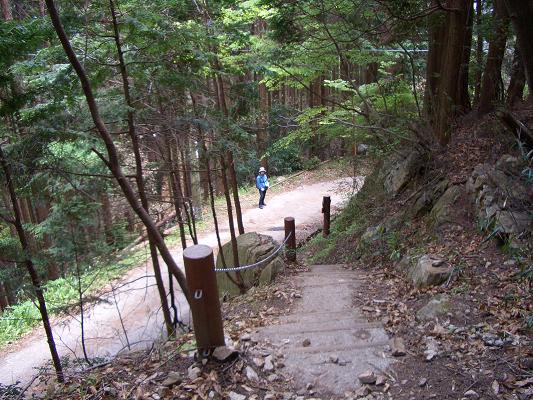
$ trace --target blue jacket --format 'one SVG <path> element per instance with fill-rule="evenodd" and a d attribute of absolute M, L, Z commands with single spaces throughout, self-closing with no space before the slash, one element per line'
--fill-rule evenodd
<path fill-rule="evenodd" d="M 256 178 L 256 188 L 260 190 L 264 188 L 268 188 L 268 178 L 266 174 L 263 175 L 259 174 Z"/>

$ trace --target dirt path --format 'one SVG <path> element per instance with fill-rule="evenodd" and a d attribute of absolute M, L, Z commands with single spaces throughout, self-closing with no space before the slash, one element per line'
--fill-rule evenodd
<path fill-rule="evenodd" d="M 150 265 L 146 264 L 129 272 L 123 281 L 125 283 L 116 290 L 115 297 L 109 296 L 103 301 L 93 306 L 84 316 L 85 340 L 89 357 L 108 357 L 130 348 L 148 347 L 162 336 L 162 319 L 158 297 Z M 253 204 L 246 204 L 243 216 L 246 231 L 254 231 L 270 235 L 278 240 L 283 239 L 283 217 L 294 216 L 296 221 L 297 239 L 301 239 L 308 234 L 312 226 L 320 225 L 322 196 L 330 195 L 332 199 L 332 207 L 339 207 L 345 200 L 352 182 L 352 178 L 344 178 L 331 181 L 305 185 L 283 192 L 268 194 L 266 200 L 267 208 L 260 210 Z M 7 385 L 18 381 L 27 382 L 37 373 L 36 369 L 45 365 L 49 359 L 49 352 L 45 337 L 41 334 L 40 330 L 36 330 L 33 334 L 25 338 L 15 350 L 0 355 L 0 383 Z M 82 357 L 80 315 L 54 325 L 53 329 L 60 355 L 78 358 Z M 189 318 L 189 309 L 182 294 L 177 290 L 178 305 L 182 317 L 186 322 Z M 200 235 L 200 243 L 216 247 L 216 237 L 213 232 Z M 174 247 L 173 252 L 180 266 L 183 264 L 181 249 Z M 224 241 L 229 240 L 229 232 L 226 225 L 222 225 L 221 234 Z"/>
<path fill-rule="evenodd" d="M 255 340 L 283 355 L 284 372 L 293 377 L 295 385 L 300 388 L 311 387 L 316 391 L 341 396 L 348 392 L 356 392 L 361 385 L 357 378 L 361 374 L 372 369 L 378 376 L 380 370 L 385 370 L 391 362 L 386 353 L 389 340 L 381 322 L 368 322 L 362 311 L 352 304 L 353 294 L 359 289 L 361 280 L 370 278 L 360 272 L 347 269 L 341 265 L 317 265 L 310 267 L 310 271 L 297 276 L 297 285 L 302 291 L 302 299 L 291 314 L 280 318 L 279 324 L 261 328 L 253 335 Z"/>

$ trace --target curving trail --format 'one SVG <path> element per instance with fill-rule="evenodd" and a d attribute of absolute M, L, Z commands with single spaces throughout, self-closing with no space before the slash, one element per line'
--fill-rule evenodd
<path fill-rule="evenodd" d="M 86 343 L 89 357 L 107 357 L 128 350 L 128 342 L 133 350 L 148 346 L 162 337 L 162 316 L 159 310 L 159 303 L 150 263 L 131 270 L 120 282 L 115 282 L 115 296 L 111 295 L 86 311 L 84 318 Z M 297 238 L 301 239 L 309 233 L 309 228 L 320 224 L 322 219 L 321 208 L 322 195 L 331 195 L 332 207 L 338 207 L 346 200 L 345 195 L 352 183 L 352 178 L 342 178 L 337 180 L 306 185 L 277 194 L 268 193 L 266 201 L 267 207 L 261 210 L 250 204 L 244 205 L 243 218 L 246 231 L 254 231 L 272 236 L 277 240 L 283 240 L 283 217 L 294 216 L 296 221 Z M 7 385 L 20 380 L 23 384 L 30 381 L 37 372 L 36 368 L 44 366 L 49 361 L 49 353 L 46 339 L 38 328 L 32 334 L 20 341 L 15 349 L 0 354 L 0 383 Z M 82 357 L 80 319 L 79 315 L 54 323 L 53 330 L 60 356 Z M 178 287 L 176 293 L 181 315 L 186 322 L 189 318 L 189 309 Z M 213 232 L 199 235 L 199 242 L 216 248 L 216 236 Z M 221 236 L 224 242 L 230 239 L 227 225 L 221 224 Z M 183 263 L 181 248 L 171 249 L 181 267 Z"/>

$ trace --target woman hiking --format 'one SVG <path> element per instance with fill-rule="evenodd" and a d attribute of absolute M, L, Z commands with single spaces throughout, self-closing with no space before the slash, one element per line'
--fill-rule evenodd
<path fill-rule="evenodd" d="M 259 191 L 259 208 L 261 209 L 266 205 L 264 201 L 269 185 L 268 178 L 266 174 L 266 170 L 264 167 L 260 167 L 258 176 L 256 178 L 256 186 Z"/>

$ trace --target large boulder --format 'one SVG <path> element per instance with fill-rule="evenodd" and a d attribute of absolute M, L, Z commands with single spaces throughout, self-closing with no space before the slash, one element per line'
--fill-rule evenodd
<path fill-rule="evenodd" d="M 521 178 L 521 170 L 524 163 L 518 158 L 505 154 L 498 161 L 495 166 L 490 164 L 480 164 L 475 167 L 467 183 L 466 187 L 474 202 L 477 215 L 480 225 L 493 232 L 505 235 L 519 234 L 533 231 L 533 218 L 528 210 L 533 206 L 533 201 L 528 189 L 527 183 Z"/>
<path fill-rule="evenodd" d="M 424 156 L 419 152 L 415 150 L 412 151 L 400 153 L 390 161 L 387 167 L 385 167 L 385 173 L 383 183 L 385 191 L 393 197 L 397 195 L 410 181 L 420 171 L 424 164 Z"/>
<path fill-rule="evenodd" d="M 531 231 L 533 228 L 533 219 L 530 212 L 524 211 L 505 211 L 501 210 L 496 212 L 495 220 L 497 228 L 506 233 L 511 234 L 518 234 L 527 231 Z"/>
<path fill-rule="evenodd" d="M 446 179 L 442 179 L 432 186 L 427 189 L 422 191 L 419 195 L 415 197 L 410 207 L 409 212 L 411 216 L 417 216 L 422 214 L 428 211 L 430 211 L 435 202 L 446 190 L 449 186 L 449 181 Z"/>
<path fill-rule="evenodd" d="M 417 288 L 421 288 L 439 285 L 447 281 L 452 273 L 452 269 L 444 264 L 446 263 L 440 258 L 427 254 L 420 257 L 417 263 L 409 271 L 408 276 L 412 283 Z"/>
<path fill-rule="evenodd" d="M 436 227 L 449 223 L 452 223 L 457 201 L 464 191 L 462 186 L 458 185 L 452 185 L 440 196 L 434 205 L 432 209 L 430 214 L 432 218 L 433 222 Z"/>
<path fill-rule="evenodd" d="M 253 264 L 264 259 L 274 252 L 280 246 L 271 236 L 263 235 L 254 232 L 250 232 L 237 237 L 237 243 L 240 266 Z M 267 284 L 271 282 L 279 271 L 283 270 L 284 264 L 283 260 L 279 254 L 267 263 L 256 268 L 244 270 L 240 272 L 246 289 L 263 284 Z M 217 280 L 220 296 L 231 296 L 240 294 L 239 288 L 228 278 L 227 274 L 222 272 L 217 274 Z M 234 265 L 231 241 L 223 245 L 222 250 L 227 267 L 233 267 Z M 216 262 L 216 268 L 223 268 L 222 258 L 219 253 Z M 236 273 L 230 271 L 229 275 L 234 279 L 236 278 Z"/>

